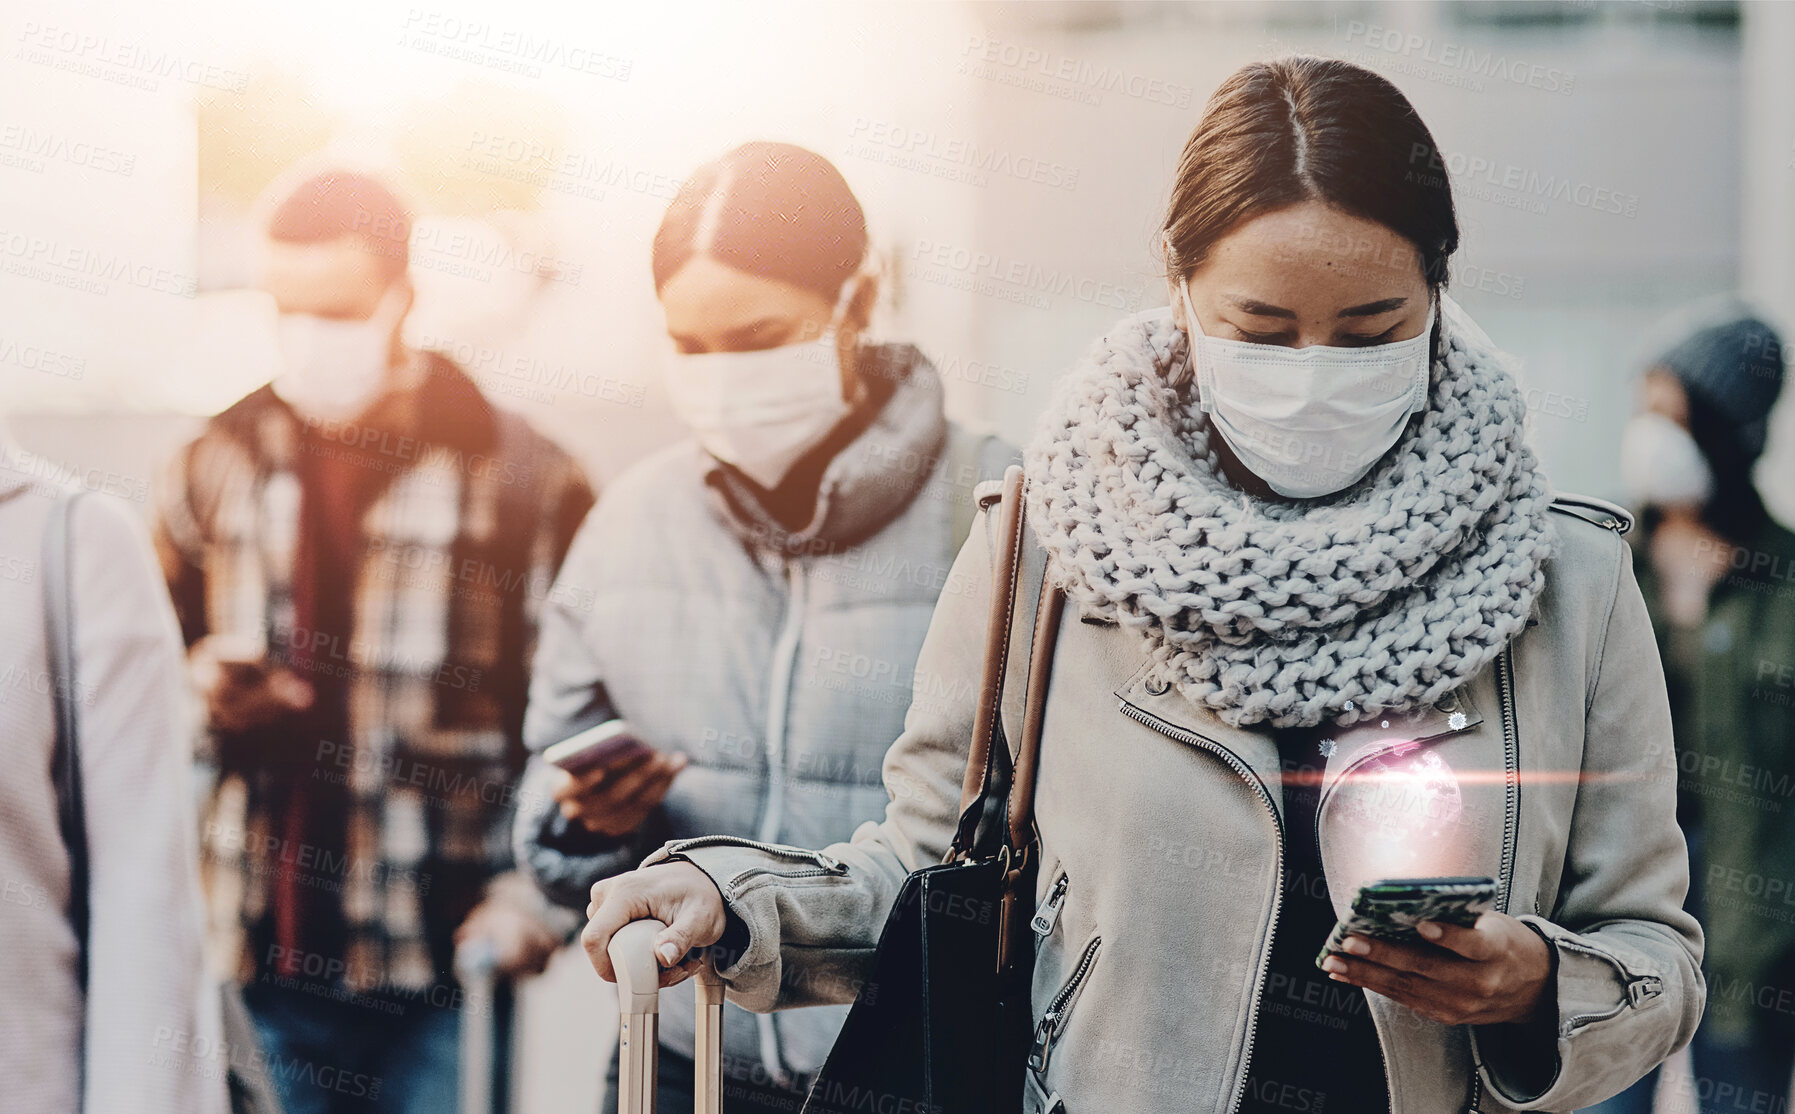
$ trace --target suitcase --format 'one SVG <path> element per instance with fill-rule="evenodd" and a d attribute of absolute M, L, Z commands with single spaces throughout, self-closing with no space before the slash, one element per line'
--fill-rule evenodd
<path fill-rule="evenodd" d="M 497 1095 L 498 1066 L 503 1053 L 499 1047 L 500 1027 L 497 1022 L 499 979 L 496 972 L 496 957 L 488 941 L 477 940 L 457 950 L 455 964 L 463 995 L 460 1013 L 458 1100 L 461 1114 L 503 1114 L 502 1096 Z"/>
<path fill-rule="evenodd" d="M 618 1114 L 654 1114 L 658 1066 L 659 964 L 652 950 L 653 938 L 667 926 L 649 918 L 632 922 L 617 931 L 607 947 L 616 975 L 620 1015 L 619 1085 Z M 722 1109 L 722 1027 L 725 986 L 708 957 L 695 975 L 697 1009 L 694 1059 L 698 1074 L 694 1114 L 719 1114 Z"/>

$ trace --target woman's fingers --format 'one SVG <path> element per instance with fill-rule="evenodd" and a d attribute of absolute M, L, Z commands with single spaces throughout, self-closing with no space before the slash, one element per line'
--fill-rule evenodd
<path fill-rule="evenodd" d="M 1323 968 L 1332 979 L 1358 986 L 1391 999 L 1432 1020 L 1447 1024 L 1462 1024 L 1476 1004 L 1463 996 L 1452 985 L 1434 980 L 1408 969 L 1388 966 L 1358 957 L 1335 955 L 1324 961 Z"/>
<path fill-rule="evenodd" d="M 663 968 L 660 973 L 659 985 L 663 988 L 673 986 L 695 975 L 706 958 L 705 953 L 697 952 L 684 957 L 678 965 L 672 968 Z"/>
<path fill-rule="evenodd" d="M 659 756 L 656 752 L 645 750 L 628 754 L 613 764 L 600 765 L 571 775 L 575 795 L 588 795 L 646 765 Z"/>
<path fill-rule="evenodd" d="M 1482 914 L 1474 925 L 1469 927 L 1445 922 L 1424 922 L 1417 927 L 1423 938 L 1466 959 L 1481 961 L 1495 956 L 1500 950 L 1500 939 L 1506 927 L 1504 922 L 1514 920 L 1494 911 Z M 1515 923 L 1523 931 L 1531 933 L 1525 926 Z"/>
<path fill-rule="evenodd" d="M 673 778 L 688 763 L 685 755 L 678 755 L 668 758 L 660 758 L 637 769 L 619 781 L 608 783 L 599 789 L 562 804 L 560 809 L 569 820 L 581 823 L 589 830 L 602 834 L 619 835 L 635 830 L 646 818 L 647 814 L 664 798 Z"/>
<path fill-rule="evenodd" d="M 607 981 L 616 982 L 616 974 L 608 953 L 609 942 L 616 931 L 626 924 L 649 914 L 636 912 L 627 897 L 608 889 L 602 897 L 595 895 L 588 922 L 581 934 L 581 943 L 591 964 L 600 977 Z"/>
<path fill-rule="evenodd" d="M 708 876 L 691 863 L 675 861 L 643 868 L 594 885 L 588 923 L 581 935 L 582 945 L 597 974 L 611 982 L 617 978 L 607 952 L 611 938 L 624 924 L 649 917 L 665 922 L 668 927 L 656 935 L 653 947 L 662 972 L 661 983 L 664 987 L 682 981 L 696 970 L 699 957 L 687 955 L 719 940 L 725 925 L 722 896 Z"/>
<path fill-rule="evenodd" d="M 1347 937 L 1342 946 L 1348 957 L 1395 970 L 1403 971 L 1431 978 L 1441 973 L 1442 965 L 1460 962 L 1457 958 L 1443 953 L 1427 944 L 1406 943 L 1386 938 L 1374 938 L 1356 935 Z"/>
<path fill-rule="evenodd" d="M 676 905 L 667 921 L 668 927 L 656 936 L 656 951 L 664 966 L 676 966 L 690 952 L 709 947 L 721 938 L 725 925 L 725 914 L 721 894 L 709 876 L 689 862 L 675 862 L 647 869 L 666 871 L 665 884 L 675 888 Z"/>
<path fill-rule="evenodd" d="M 636 801 L 650 808 L 660 803 L 665 797 L 674 779 L 689 763 L 688 757 L 682 753 L 665 758 L 636 792 Z"/>
<path fill-rule="evenodd" d="M 1330 956 L 1322 965 L 1332 978 L 1386 995 L 1428 1017 L 1447 1024 L 1469 1024 L 1524 1020 L 1534 1015 L 1550 997 L 1551 950 L 1524 923 L 1502 914 L 1485 913 L 1474 928 L 1428 921 L 1441 931 L 1423 934 L 1435 938 L 1433 943 L 1350 937 L 1344 946 L 1347 954 Z"/>
<path fill-rule="evenodd" d="M 606 809 L 626 809 L 637 805 L 655 782 L 661 780 L 670 781 L 673 770 L 671 758 L 656 755 L 650 760 L 641 762 L 593 794 L 595 807 Z"/>
<path fill-rule="evenodd" d="M 583 824 L 588 830 L 605 834 L 620 834 L 634 829 L 649 810 L 663 798 L 673 775 L 688 765 L 689 759 L 685 754 L 664 755 L 649 753 L 632 756 L 630 760 L 606 771 L 595 771 L 583 779 L 567 776 L 550 790 L 562 815 L 569 821 Z"/>

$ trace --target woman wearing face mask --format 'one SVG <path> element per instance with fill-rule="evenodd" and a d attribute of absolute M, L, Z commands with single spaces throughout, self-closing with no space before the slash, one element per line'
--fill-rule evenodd
<path fill-rule="evenodd" d="M 1680 337 L 1653 360 L 1640 385 L 1639 408 L 1626 427 L 1621 446 L 1622 477 L 1641 516 L 1634 561 L 1666 666 L 1681 773 L 1679 819 L 1689 836 L 1694 882 L 1688 904 L 1707 931 L 1706 971 L 1715 991 L 1692 1046 L 1696 1096 L 1703 1110 L 1778 1108 L 1785 1103 L 1795 1062 L 1795 1019 L 1757 988 L 1788 986 L 1795 977 L 1795 927 L 1775 895 L 1795 856 L 1795 824 L 1788 816 L 1795 730 L 1795 536 L 1769 516 L 1752 475 L 1785 374 L 1785 353 L 1778 333 L 1741 303 L 1728 297 L 1695 308 Z M 1651 1110 L 1656 1075 L 1596 1108 L 1602 1114 Z"/>
<path fill-rule="evenodd" d="M 1002 475 L 1015 450 L 945 420 L 941 378 L 913 346 L 868 342 L 865 330 L 877 293 L 862 210 L 838 171 L 818 154 L 783 143 L 747 143 L 696 171 L 671 205 L 653 242 L 653 274 L 673 349 L 665 378 L 672 403 L 694 438 L 656 454 L 610 485 L 581 530 L 546 605 L 525 733 L 535 751 L 617 716 L 649 747 L 576 777 L 536 760 L 519 795 L 518 854 L 552 898 L 583 909 L 592 883 L 632 868 L 667 839 L 710 833 L 814 846 L 845 838 L 885 805 L 879 767 L 911 701 L 911 669 L 948 570 L 973 521 L 972 490 L 978 480 Z M 726 1031 L 726 1089 L 730 1110 L 795 1109 L 846 1013 L 835 1007 L 758 1018 L 733 1008 Z M 662 1030 L 662 1109 L 691 1109 L 692 1011 L 669 1002 Z"/>
<path fill-rule="evenodd" d="M 1674 770 L 1664 686 L 1624 541 L 1625 513 L 1553 498 L 1522 433 L 1523 402 L 1498 350 L 1441 290 L 1458 237 L 1449 185 L 1429 131 L 1384 78 L 1335 59 L 1297 58 L 1245 66 L 1217 90 L 1183 153 L 1163 228 L 1172 307 L 1120 321 L 1067 377 L 1025 456 L 1029 525 L 1069 603 L 1045 700 L 1034 812 L 1039 837 L 1033 1055 L 1019 1066 L 1030 1111 L 1392 1110 L 1400 1114 L 1567 1109 L 1619 1091 L 1687 1041 L 1702 1007 L 1701 930 L 1681 908 L 1688 863 L 1674 817 Z M 585 946 L 602 975 L 610 936 L 622 922 L 654 914 L 672 954 L 722 938 L 742 955 L 722 972 L 737 999 L 755 1010 L 809 1002 L 861 974 L 899 883 L 949 846 L 975 707 L 969 699 L 915 710 L 889 756 L 887 818 L 813 859 L 825 879 L 781 880 L 791 861 L 747 845 L 673 840 L 636 873 L 595 886 Z M 1313 960 L 1360 885 L 1378 878 L 1456 875 L 1496 878 L 1495 908 L 1469 927 L 1428 923 L 1410 942 L 1356 937 L 1319 972 Z M 942 598 L 917 676 L 975 675 L 991 577 L 983 528 L 964 549 L 954 574 L 978 589 Z"/>

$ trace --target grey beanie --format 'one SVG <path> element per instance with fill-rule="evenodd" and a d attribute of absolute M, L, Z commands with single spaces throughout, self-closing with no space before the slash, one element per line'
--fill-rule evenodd
<path fill-rule="evenodd" d="M 1776 330 L 1753 314 L 1744 313 L 1724 321 L 1711 322 L 1693 330 L 1653 362 L 1676 376 L 1691 394 L 1699 397 L 1737 427 L 1741 445 L 1754 458 L 1763 451 L 1767 434 L 1769 412 L 1779 396 L 1785 372 L 1783 344 Z"/>

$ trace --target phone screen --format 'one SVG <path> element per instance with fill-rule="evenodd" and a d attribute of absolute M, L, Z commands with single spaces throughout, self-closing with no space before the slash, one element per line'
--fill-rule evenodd
<path fill-rule="evenodd" d="M 632 734 L 626 721 L 614 718 L 544 749 L 543 760 L 573 774 L 582 774 L 595 768 L 615 765 L 651 749 Z"/>
<path fill-rule="evenodd" d="M 224 674 L 230 684 L 245 687 L 256 684 L 269 674 L 269 666 L 264 658 L 220 658 L 216 659 L 219 670 Z"/>

